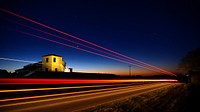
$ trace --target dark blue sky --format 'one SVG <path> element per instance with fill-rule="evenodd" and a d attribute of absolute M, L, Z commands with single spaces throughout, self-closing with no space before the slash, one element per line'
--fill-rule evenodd
<path fill-rule="evenodd" d="M 124 0 L 62 0 L 19 0 L 15 1 L 11 0 L 1 0 L 0 7 L 47 25 L 96 44 L 107 48 L 125 55 L 156 66 L 169 71 L 176 72 L 177 66 L 181 59 L 183 57 L 190 51 L 200 47 L 200 15 L 199 17 L 200 11 L 199 3 L 191 0 L 148 0 L 144 1 Z M 64 41 L 50 36 L 45 35 L 19 25 L 14 22 L 20 23 L 53 33 L 57 35 L 64 36 L 45 28 L 14 16 L 0 10 L 0 17 L 1 23 L 0 30 L 1 34 L 0 43 L 0 58 L 12 58 L 33 61 L 40 61 L 42 55 L 53 53 L 63 56 L 63 59 L 67 62 L 67 66 L 72 68 L 76 71 L 105 73 L 128 74 L 128 64 L 123 63 L 98 56 L 88 53 L 50 42 L 15 31 L 18 30 L 46 37 L 46 38 L 55 39 L 60 42 L 64 42 Z M 0 68 L 10 71 L 20 68 L 28 64 L 25 63 L 0 60 Z M 142 74 L 146 73 L 146 70 L 133 66 L 133 73 L 138 74 Z M 82 48 L 75 44 L 65 42 L 65 43 Z M 69 37 L 65 37 L 76 41 Z"/>

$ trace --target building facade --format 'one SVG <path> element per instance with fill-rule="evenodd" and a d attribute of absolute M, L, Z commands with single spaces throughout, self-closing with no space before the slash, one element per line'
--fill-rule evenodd
<path fill-rule="evenodd" d="M 49 55 L 42 56 L 42 71 L 47 71 L 60 72 L 64 72 L 66 67 L 66 63 L 63 59 L 62 61 L 62 57 L 58 55 L 53 54 L 49 54 Z"/>

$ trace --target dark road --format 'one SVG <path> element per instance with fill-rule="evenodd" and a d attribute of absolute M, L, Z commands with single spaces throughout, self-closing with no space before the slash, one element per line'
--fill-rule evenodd
<path fill-rule="evenodd" d="M 102 104 L 111 102 L 117 100 L 121 100 L 121 99 L 147 92 L 157 89 L 177 84 L 178 83 L 154 83 L 152 84 L 147 84 L 135 86 L 131 86 L 129 85 L 122 87 L 107 88 L 94 90 L 90 90 L 77 92 L 65 93 L 59 94 L 55 94 L 40 96 L 35 96 L 22 98 L 14 99 L 15 98 L 0 100 L 0 103 L 1 101 L 0 108 L 1 112 L 42 112 L 40 111 L 49 112 L 69 112 L 73 111 L 73 112 L 77 111 L 77 112 L 88 108 Z"/>

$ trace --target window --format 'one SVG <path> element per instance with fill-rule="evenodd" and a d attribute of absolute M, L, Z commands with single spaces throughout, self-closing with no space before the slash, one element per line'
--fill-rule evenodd
<path fill-rule="evenodd" d="M 46 60 L 47 63 L 49 61 L 47 57 Z"/>
<path fill-rule="evenodd" d="M 56 62 L 56 58 L 54 58 L 54 62 Z"/>
<path fill-rule="evenodd" d="M 57 68 L 55 68 L 55 72 L 57 72 Z"/>

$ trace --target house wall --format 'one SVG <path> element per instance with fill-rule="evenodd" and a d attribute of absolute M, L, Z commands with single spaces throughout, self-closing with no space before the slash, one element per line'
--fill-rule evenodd
<path fill-rule="evenodd" d="M 63 58 L 59 56 L 50 55 L 48 56 L 43 56 L 42 59 L 42 70 L 45 71 L 46 71 L 47 68 L 48 70 L 49 71 L 53 71 L 64 72 L 65 68 L 65 67 L 63 63 L 65 62 L 61 59 Z M 48 57 L 48 63 L 46 60 Z M 54 63 L 54 59 L 55 57 L 55 61 Z"/>

